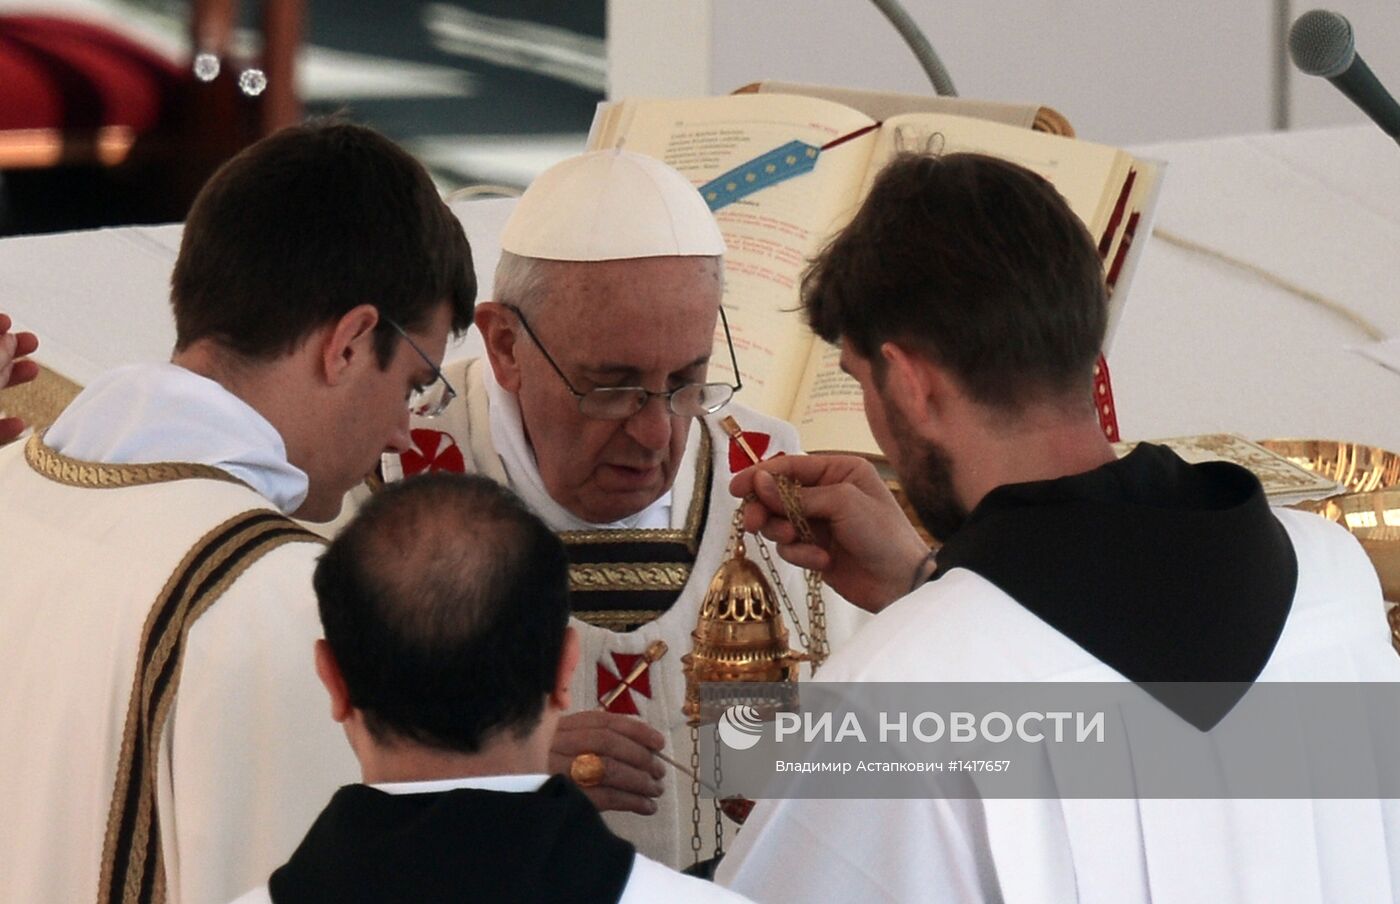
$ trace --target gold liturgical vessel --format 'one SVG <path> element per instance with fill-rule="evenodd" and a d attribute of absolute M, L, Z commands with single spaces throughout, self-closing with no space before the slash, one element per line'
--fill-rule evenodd
<path fill-rule="evenodd" d="M 1318 502 L 1302 503 L 1294 507 L 1314 512 L 1337 522 L 1356 536 L 1377 571 L 1387 603 L 1393 645 L 1400 653 L 1400 455 L 1383 449 L 1354 443 L 1311 439 L 1275 439 L 1259 441 L 1261 445 L 1310 470 L 1337 481 L 1345 488 L 1343 493 Z"/>
<path fill-rule="evenodd" d="M 686 683 L 685 714 L 693 726 L 702 720 L 700 685 L 704 683 L 796 682 L 799 663 L 811 657 L 792 651 L 788 645 L 788 634 L 778 604 L 777 595 L 759 567 L 745 555 L 741 536 L 736 532 L 731 538 L 729 555 L 712 580 L 701 607 L 696 627 L 692 634 L 692 651 L 682 658 Z"/>
<path fill-rule="evenodd" d="M 778 710 L 796 708 L 799 665 L 808 660 L 819 666 L 826 653 L 825 623 L 819 576 L 808 573 L 809 633 L 803 628 L 761 539 L 757 541 L 767 572 L 745 554 L 741 506 L 735 513 L 725 559 L 709 585 L 692 634 L 692 651 L 681 658 L 686 684 L 684 712 L 691 730 L 692 816 L 692 850 L 697 863 L 701 860 L 699 726 L 714 723 L 731 707 L 742 706 L 760 720 L 771 719 Z M 723 854 L 723 813 L 741 823 L 752 803 L 739 797 L 715 798 L 715 858 Z M 807 527 L 796 505 L 795 487 L 786 484 L 782 494 L 791 521 Z M 722 425 L 755 463 L 760 459 L 749 448 L 733 418 L 725 418 Z M 786 609 L 807 653 L 792 651 L 782 610 Z M 715 744 L 714 778 L 717 787 L 721 780 L 720 743 Z"/>

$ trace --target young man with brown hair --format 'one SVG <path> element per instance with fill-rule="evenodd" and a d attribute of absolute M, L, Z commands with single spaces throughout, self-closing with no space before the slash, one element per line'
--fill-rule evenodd
<path fill-rule="evenodd" d="M 746 524 L 773 537 L 788 560 L 818 569 L 845 597 L 879 614 L 826 664 L 820 679 L 834 682 L 1155 682 L 1153 695 L 1187 731 L 1210 729 L 1255 681 L 1400 681 L 1376 576 L 1359 544 L 1339 526 L 1303 512 L 1271 509 L 1254 475 L 1221 461 L 1190 466 L 1164 447 L 1143 443 L 1120 461 L 1098 426 L 1091 394 L 1093 364 L 1104 337 L 1105 297 L 1098 256 L 1086 230 L 1050 185 L 1022 167 L 986 156 L 900 158 L 880 175 L 857 216 L 818 257 L 803 283 L 806 317 L 823 339 L 841 344 L 843 366 L 863 387 L 867 419 L 921 519 L 944 544 L 933 559 L 867 461 L 846 457 L 786 457 L 740 474 L 730 488 L 760 497 L 746 508 Z M 720 870 L 720 881 L 759 900 L 1026 902 L 1271 901 L 1391 901 L 1399 854 L 1400 809 L 1393 800 L 1005 799 L 957 798 L 761 801 Z M 818 531 L 817 545 L 800 543 L 783 517 L 773 474 L 796 477 L 803 509 Z M 1214 681 L 1209 713 L 1161 688 Z"/>
<path fill-rule="evenodd" d="M 223 902 L 257 882 L 286 857 L 331 789 L 355 776 L 353 762 L 326 721 L 306 652 L 319 633 L 310 579 L 319 544 L 285 516 L 324 520 L 336 516 L 343 494 L 372 471 L 383 451 L 407 449 L 409 411 L 435 383 L 449 332 L 468 327 L 476 289 L 466 239 L 421 166 L 387 139 L 363 127 L 329 121 L 286 129 L 245 150 L 214 175 L 191 208 L 172 282 L 178 342 L 170 363 L 125 367 L 94 380 L 45 433 L 0 451 L 0 571 L 7 579 L 0 603 L 0 716 L 0 900 Z"/>

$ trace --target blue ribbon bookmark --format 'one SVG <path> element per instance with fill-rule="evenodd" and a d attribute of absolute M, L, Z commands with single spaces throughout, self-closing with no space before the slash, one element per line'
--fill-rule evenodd
<path fill-rule="evenodd" d="M 794 140 L 747 162 L 729 171 L 700 187 L 699 191 L 711 210 L 716 211 L 759 190 L 813 170 L 821 149 L 803 142 Z"/>

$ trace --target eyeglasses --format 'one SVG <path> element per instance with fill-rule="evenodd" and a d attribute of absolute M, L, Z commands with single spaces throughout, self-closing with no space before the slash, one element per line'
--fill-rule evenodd
<path fill-rule="evenodd" d="M 408 410 L 414 416 L 432 418 L 439 416 L 456 396 L 456 392 L 446 379 L 439 366 L 434 363 L 398 323 L 386 316 L 382 319 L 396 331 L 433 371 L 434 379 L 426 386 L 416 388 L 411 392 L 407 401 Z"/>
<path fill-rule="evenodd" d="M 580 412 L 587 417 L 606 420 L 619 420 L 629 418 L 641 411 L 653 397 L 664 399 L 671 414 L 683 417 L 700 417 L 717 412 L 727 404 L 743 386 L 727 321 L 722 306 L 719 311 L 737 383 L 733 385 L 719 382 L 689 383 L 669 391 L 652 391 L 639 386 L 598 387 L 585 392 L 577 390 L 541 342 L 518 307 L 512 304 L 504 304 L 520 321 L 526 332 L 577 401 Z"/>

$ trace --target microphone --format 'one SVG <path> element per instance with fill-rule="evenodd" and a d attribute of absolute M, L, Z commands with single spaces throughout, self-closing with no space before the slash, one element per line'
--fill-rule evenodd
<path fill-rule="evenodd" d="M 1303 14 L 1291 26 L 1288 41 L 1290 56 L 1295 66 L 1304 73 L 1326 78 L 1373 120 L 1386 134 L 1400 142 L 1400 106 L 1381 84 L 1356 51 L 1352 26 L 1344 16 L 1327 10 L 1313 10 Z"/>

